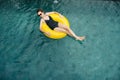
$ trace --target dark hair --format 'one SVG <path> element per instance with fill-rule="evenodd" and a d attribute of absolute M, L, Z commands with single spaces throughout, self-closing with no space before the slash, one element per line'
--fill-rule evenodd
<path fill-rule="evenodd" d="M 41 9 L 39 9 L 38 8 L 37 13 L 40 11 L 44 13 L 45 12 Z"/>

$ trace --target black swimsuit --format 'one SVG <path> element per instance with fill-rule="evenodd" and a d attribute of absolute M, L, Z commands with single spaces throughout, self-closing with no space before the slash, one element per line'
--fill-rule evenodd
<path fill-rule="evenodd" d="M 52 19 L 53 18 L 49 16 L 49 20 L 45 20 L 46 24 L 53 30 L 54 28 L 58 27 L 58 22 L 57 22 Z"/>

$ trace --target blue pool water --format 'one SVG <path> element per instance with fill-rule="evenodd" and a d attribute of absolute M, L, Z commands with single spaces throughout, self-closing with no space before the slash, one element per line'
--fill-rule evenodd
<path fill-rule="evenodd" d="M 57 2 L 53 0 L 0 0 L 0 80 L 120 80 L 120 2 L 116 1 L 115 2 L 111 1 L 104 1 L 70 0 L 57 0 Z M 39 8 L 41 8 L 47 12 L 51 11 L 55 11 L 59 12 L 68 18 L 69 22 L 70 22 L 71 28 L 76 34 L 81 36 L 86 35 L 86 40 L 82 42 L 76 40 L 68 36 L 62 39 L 58 40 L 53 40 L 46 37 L 39 31 L 39 22 L 40 18 L 37 16 L 36 11 Z"/>

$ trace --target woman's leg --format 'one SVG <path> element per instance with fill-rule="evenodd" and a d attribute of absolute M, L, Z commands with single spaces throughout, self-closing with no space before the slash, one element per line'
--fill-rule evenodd
<path fill-rule="evenodd" d="M 85 39 L 84 35 L 83 37 L 81 37 L 77 36 L 71 29 L 64 25 L 60 23 L 58 23 L 58 27 L 56 27 L 60 29 L 59 32 L 61 30 L 66 33 L 70 36 L 74 37 L 76 40 L 81 40 L 81 41 Z"/>
<path fill-rule="evenodd" d="M 58 27 L 57 26 L 54 30 L 56 31 L 65 33 L 71 36 L 72 36 L 68 31 L 62 28 Z"/>

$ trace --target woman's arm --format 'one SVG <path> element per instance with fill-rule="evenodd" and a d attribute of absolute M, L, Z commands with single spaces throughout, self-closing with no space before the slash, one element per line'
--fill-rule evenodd
<path fill-rule="evenodd" d="M 54 11 L 52 12 L 47 12 L 46 15 L 54 14 L 54 13 L 58 14 L 59 13 Z"/>
<path fill-rule="evenodd" d="M 44 21 L 42 18 L 40 22 L 40 27 L 39 28 L 42 33 L 43 31 L 42 30 L 42 26 L 41 26 Z"/>
<path fill-rule="evenodd" d="M 52 12 L 47 12 L 46 15 L 54 14 L 58 14 L 60 17 L 64 17 L 59 13 L 54 11 Z"/>
<path fill-rule="evenodd" d="M 45 22 L 42 18 L 41 20 L 40 23 L 40 31 L 49 36 L 50 36 L 50 33 L 48 32 L 44 32 L 42 29 L 42 23 Z"/>

